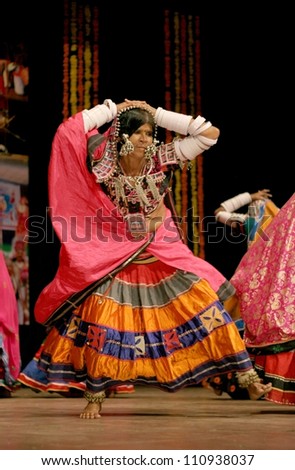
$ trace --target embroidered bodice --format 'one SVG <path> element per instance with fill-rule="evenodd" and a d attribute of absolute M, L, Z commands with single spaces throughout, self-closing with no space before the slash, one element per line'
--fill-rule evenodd
<path fill-rule="evenodd" d="M 145 218 L 156 209 L 163 198 L 168 187 L 168 179 L 166 175 L 162 170 L 157 156 L 155 156 L 145 165 L 143 175 L 135 176 L 126 176 L 118 163 L 111 175 L 101 183 L 102 188 L 117 208 L 124 218 L 131 214 L 142 214 Z"/>

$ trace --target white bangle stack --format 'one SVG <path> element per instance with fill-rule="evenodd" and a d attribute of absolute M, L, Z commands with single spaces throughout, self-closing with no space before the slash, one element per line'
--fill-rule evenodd
<path fill-rule="evenodd" d="M 181 140 L 175 140 L 174 142 L 175 148 L 177 155 L 181 161 L 192 160 L 198 155 L 209 149 L 213 145 L 217 143 L 217 139 L 213 139 L 200 135 L 198 136 L 190 136 L 185 138 Z"/>
<path fill-rule="evenodd" d="M 192 116 L 188 116 L 183 114 L 165 110 L 160 107 L 158 107 L 155 114 L 155 121 L 158 126 L 165 128 L 168 130 L 173 131 L 182 135 L 188 135 L 188 129 L 192 119 Z"/>
<path fill-rule="evenodd" d="M 199 134 L 207 129 L 212 126 L 211 122 L 210 121 L 204 122 L 206 121 L 205 118 L 204 118 L 199 115 L 193 122 L 191 122 L 188 128 L 188 132 L 190 135 L 195 136 Z"/>
<path fill-rule="evenodd" d="M 225 210 L 225 211 L 232 212 L 242 207 L 251 203 L 252 199 L 250 193 L 246 192 L 238 195 L 225 201 L 220 204 Z"/>
<path fill-rule="evenodd" d="M 117 106 L 109 98 L 103 102 L 105 103 L 96 106 L 88 110 L 83 110 L 82 112 L 83 116 L 85 133 L 86 133 L 93 129 L 98 128 L 114 119 L 117 114 Z"/>
<path fill-rule="evenodd" d="M 182 162 L 195 159 L 194 158 L 198 155 L 209 149 L 212 145 L 216 144 L 217 139 L 212 139 L 200 134 L 213 125 L 210 121 L 206 122 L 205 118 L 199 116 L 195 119 L 191 116 L 165 110 L 160 107 L 156 109 L 155 120 L 158 126 L 165 128 L 168 130 L 173 131 L 184 136 L 190 135 L 182 139 L 177 139 L 174 141 L 175 151 L 178 159 Z"/>
<path fill-rule="evenodd" d="M 216 215 L 215 217 L 216 221 L 221 223 L 225 224 L 233 222 L 241 223 L 245 223 L 245 222 L 247 218 L 247 214 L 242 214 L 234 212 L 223 211 L 219 211 Z"/>

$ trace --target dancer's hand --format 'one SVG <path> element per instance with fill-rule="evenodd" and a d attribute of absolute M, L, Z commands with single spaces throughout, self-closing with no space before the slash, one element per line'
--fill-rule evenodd
<path fill-rule="evenodd" d="M 272 194 L 271 194 L 269 189 L 264 189 L 262 190 L 257 191 L 259 192 L 253 193 L 251 195 L 252 201 L 259 200 L 264 200 L 268 199 L 272 197 Z"/>

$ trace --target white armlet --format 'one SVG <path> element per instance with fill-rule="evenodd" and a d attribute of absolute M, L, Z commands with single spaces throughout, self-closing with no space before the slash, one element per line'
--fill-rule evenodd
<path fill-rule="evenodd" d="M 248 214 L 233 213 L 225 211 L 219 211 L 216 215 L 215 217 L 216 221 L 226 224 L 233 222 L 244 223 L 248 216 L 246 215 Z"/>
<path fill-rule="evenodd" d="M 179 159 L 183 161 L 188 160 L 193 160 L 196 156 L 200 154 L 204 151 L 207 150 L 216 143 L 218 139 L 213 139 L 200 135 L 196 136 L 190 136 L 185 138 L 181 140 L 175 140 L 175 150 L 177 155 Z"/>
<path fill-rule="evenodd" d="M 188 135 L 188 129 L 192 119 L 192 116 L 185 115 L 183 114 L 165 110 L 160 107 L 158 107 L 155 114 L 155 120 L 157 125 L 166 129 L 172 131 L 176 132 L 182 135 Z"/>
<path fill-rule="evenodd" d="M 98 105 L 94 107 L 89 110 L 83 110 L 82 112 L 84 124 L 84 129 L 86 133 L 93 129 L 98 128 L 115 118 L 117 114 L 117 108 L 114 102 L 108 99 L 104 101 L 104 104 Z"/>
<path fill-rule="evenodd" d="M 225 201 L 220 204 L 225 210 L 225 211 L 232 212 L 242 207 L 251 203 L 252 201 L 250 193 L 246 192 L 238 195 Z"/>

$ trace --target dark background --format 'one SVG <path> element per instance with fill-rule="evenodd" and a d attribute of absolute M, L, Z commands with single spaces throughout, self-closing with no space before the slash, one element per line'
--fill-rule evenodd
<path fill-rule="evenodd" d="M 294 192 L 293 147 L 293 127 L 294 83 L 293 60 L 294 29 L 291 14 L 269 9 L 261 14 L 241 8 L 237 14 L 235 9 L 215 11 L 212 15 L 200 13 L 195 2 L 145 2 L 130 6 L 125 2 L 116 8 L 97 1 L 100 8 L 101 27 L 100 34 L 100 101 L 107 97 L 118 103 L 125 98 L 142 99 L 157 107 L 163 105 L 164 75 L 162 68 L 163 46 L 163 7 L 200 15 L 201 33 L 201 84 L 202 114 L 222 131 L 217 145 L 204 154 L 204 174 L 205 250 L 206 260 L 213 264 L 229 279 L 246 249 L 245 240 L 233 238 L 227 231 L 222 239 L 216 237 L 216 225 L 212 214 L 222 201 L 243 191 L 255 192 L 259 189 L 271 188 L 275 204 L 281 207 Z M 46 216 L 47 198 L 47 172 L 51 143 L 55 131 L 62 119 L 62 85 L 63 1 L 38 3 L 24 2 L 20 5 L 6 4 L 2 6 L 0 38 L 16 44 L 23 40 L 29 49 L 30 83 L 28 91 L 27 117 L 22 124 L 27 143 L 21 149 L 19 142 L 11 142 L 10 152 L 30 154 L 30 215 Z M 35 323 L 33 316 L 33 305 L 40 291 L 53 277 L 57 266 L 59 245 L 53 242 L 30 246 L 31 325 L 20 331 L 24 366 L 31 358 L 45 333 L 43 327 Z"/>

